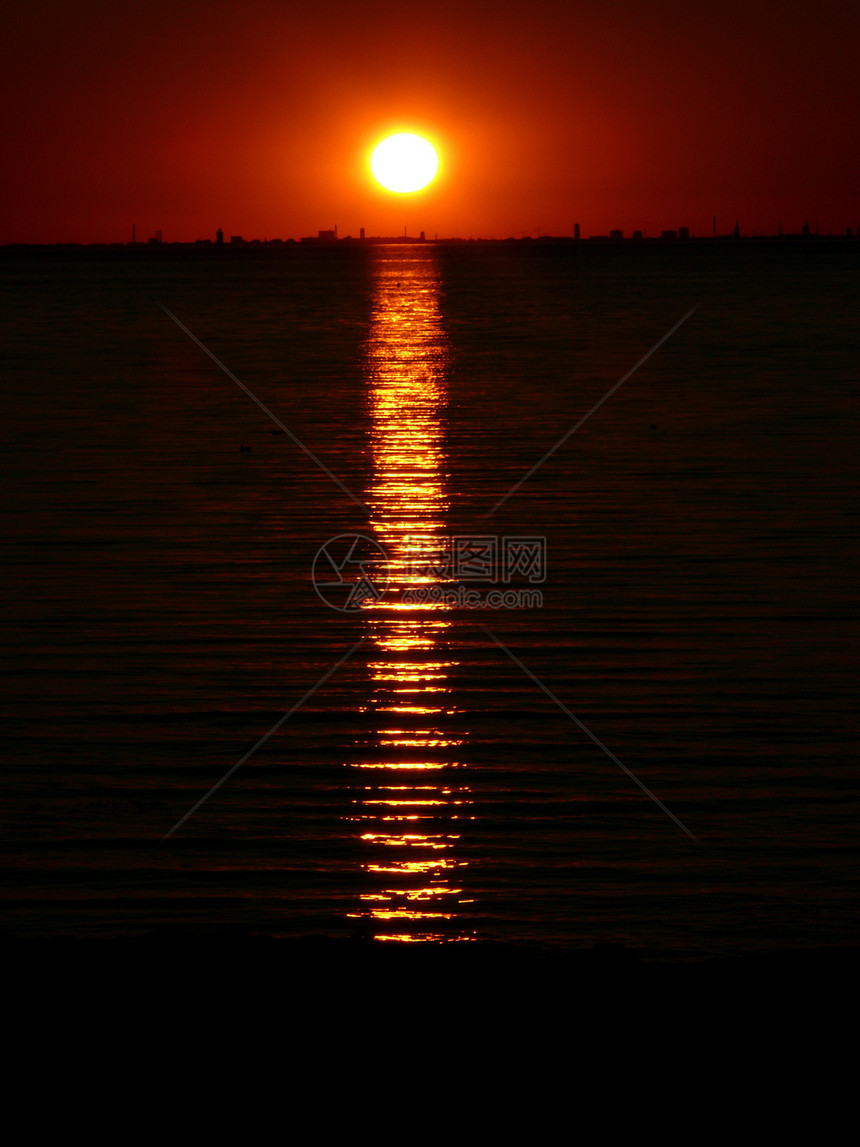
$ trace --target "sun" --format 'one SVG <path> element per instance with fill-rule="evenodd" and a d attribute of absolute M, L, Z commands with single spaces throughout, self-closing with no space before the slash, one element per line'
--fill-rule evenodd
<path fill-rule="evenodd" d="M 374 150 L 371 159 L 371 169 L 376 180 L 388 190 L 400 193 L 409 193 L 423 189 L 434 179 L 438 168 L 438 156 L 429 142 L 416 134 L 403 132 L 395 134 L 380 142 Z"/>

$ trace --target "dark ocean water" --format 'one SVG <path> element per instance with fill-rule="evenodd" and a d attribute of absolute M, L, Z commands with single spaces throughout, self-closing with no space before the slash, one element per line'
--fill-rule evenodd
<path fill-rule="evenodd" d="M 283 936 L 363 934 L 407 939 L 481 938 L 578 947 L 619 940 L 646 953 L 696 956 L 859 942 L 857 845 L 858 244 L 812 242 L 648 245 L 471 245 L 203 250 L 3 251 L 0 262 L 4 340 L 4 930 L 18 936 L 120 936 L 177 924 L 197 930 L 233 927 Z M 541 606 L 480 609 L 405 600 L 409 590 L 457 583 L 448 567 L 435 580 L 414 569 L 443 556 L 450 539 L 545 539 L 545 579 L 532 583 L 519 570 L 500 589 L 541 591 Z M 311 567 L 327 539 L 356 532 L 378 539 L 389 553 L 391 586 L 378 604 L 344 614 L 316 594 Z M 694 306 L 696 312 L 496 512 L 490 508 Z M 161 309 L 166 306 L 352 493 L 359 507 Z M 358 642 L 358 649 L 162 844 L 163 836 Z M 536 684 L 535 677 L 678 819 L 673 819 Z"/>

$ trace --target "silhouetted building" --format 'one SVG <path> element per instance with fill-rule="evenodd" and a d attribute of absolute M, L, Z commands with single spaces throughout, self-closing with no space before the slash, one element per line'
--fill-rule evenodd
<path fill-rule="evenodd" d="M 632 234 L 633 240 L 643 240 L 643 234 L 642 230 L 634 230 Z"/>
<path fill-rule="evenodd" d="M 616 229 L 610 231 L 609 239 L 614 241 L 618 241 L 623 239 L 623 230 Z"/>
<path fill-rule="evenodd" d="M 802 228 L 802 235 L 805 237 L 809 237 L 811 233 L 810 228 L 808 222 L 805 222 Z"/>
<path fill-rule="evenodd" d="M 673 230 L 664 230 L 661 234 L 661 238 L 665 240 L 673 240 L 677 239 L 678 235 L 677 231 Z"/>
<path fill-rule="evenodd" d="M 575 222 L 574 227 L 574 239 L 579 241 L 580 237 L 580 224 Z"/>
<path fill-rule="evenodd" d="M 336 241 L 336 228 L 331 230 L 320 230 L 318 233 L 318 241 L 331 242 Z"/>
<path fill-rule="evenodd" d="M 363 240 L 366 238 L 365 232 L 365 228 L 361 226 L 360 231 L 360 239 Z"/>
<path fill-rule="evenodd" d="M 689 239 L 690 235 L 689 228 L 687 227 L 680 227 L 678 230 L 678 238 L 684 240 Z"/>
<path fill-rule="evenodd" d="M 733 232 L 733 237 L 738 238 L 740 237 L 740 233 L 739 222 L 736 222 Z"/>
<path fill-rule="evenodd" d="M 216 232 L 216 244 L 219 246 L 223 245 L 224 239 L 223 230 L 219 227 Z"/>
<path fill-rule="evenodd" d="M 244 240 L 242 236 L 238 235 L 234 235 L 230 237 L 230 245 L 239 245 L 244 244 Z"/>

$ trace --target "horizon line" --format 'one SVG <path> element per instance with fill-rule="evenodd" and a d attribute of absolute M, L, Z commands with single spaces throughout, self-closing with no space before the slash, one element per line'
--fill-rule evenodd
<path fill-rule="evenodd" d="M 334 237 L 316 236 L 259 238 L 247 239 L 241 236 L 231 236 L 228 242 L 219 242 L 208 237 L 188 240 L 166 240 L 153 237 L 143 240 L 97 240 L 91 241 L 61 240 L 49 242 L 11 241 L 0 243 L 0 248 L 57 248 L 61 247 L 126 249 L 131 248 L 204 247 L 239 249 L 244 247 L 281 246 L 320 246 L 324 247 L 411 243 L 428 245 L 482 243 L 516 244 L 529 243 L 567 243 L 578 246 L 591 243 L 622 244 L 676 244 L 773 240 L 860 240 L 860 227 L 846 227 L 845 232 L 820 232 L 811 230 L 766 232 L 755 229 L 752 234 L 730 232 L 702 235 L 692 233 L 682 234 L 683 228 L 669 229 L 650 235 L 637 229 L 626 234 L 621 230 L 579 237 L 565 234 L 547 234 L 511 236 L 444 236 L 380 235 L 360 237 L 350 235 Z"/>

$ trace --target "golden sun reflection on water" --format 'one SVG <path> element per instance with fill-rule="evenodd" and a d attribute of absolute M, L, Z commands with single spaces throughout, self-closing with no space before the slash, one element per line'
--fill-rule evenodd
<path fill-rule="evenodd" d="M 444 645 L 451 621 L 444 603 L 416 604 L 403 599 L 409 589 L 445 579 L 436 575 L 445 546 L 448 505 L 444 417 L 449 349 L 439 313 L 440 274 L 432 250 L 382 246 L 375 251 L 375 293 L 366 360 L 372 428 L 373 480 L 365 498 L 372 511 L 371 528 L 388 553 L 390 581 L 386 598 L 364 610 L 369 636 L 377 652 L 369 664 L 371 690 L 367 708 L 375 719 L 374 745 L 379 757 L 355 762 L 352 820 L 360 823 L 368 887 L 353 918 L 364 921 L 375 938 L 402 941 L 469 938 L 457 919 L 468 900 L 462 886 L 465 862 L 457 856 L 461 822 L 472 816 L 469 786 L 453 783 L 463 765 L 454 756 L 464 745 L 464 734 L 453 735 L 447 727 L 455 713 L 449 671 L 456 666 Z"/>

